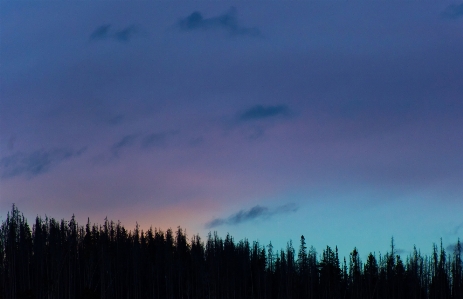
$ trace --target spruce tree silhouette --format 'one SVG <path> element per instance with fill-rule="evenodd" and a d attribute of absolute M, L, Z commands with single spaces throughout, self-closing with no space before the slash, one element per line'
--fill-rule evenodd
<path fill-rule="evenodd" d="M 340 267 L 337 246 L 334 250 L 327 246 L 322 252 L 320 261 L 315 248 L 307 249 L 305 237 L 301 236 L 297 257 L 290 240 L 284 250 L 274 250 L 272 244 L 263 247 L 257 242 L 250 243 L 247 239 L 236 242 L 229 234 L 223 239 L 215 232 L 208 235 L 205 244 L 197 234 L 189 239 L 184 229 L 178 227 L 175 233 L 170 229 L 165 232 L 151 228 L 145 232 L 138 225 L 131 231 L 126 230 L 120 222 L 114 223 L 106 218 L 103 225 L 91 224 L 89 218 L 85 226 L 79 226 L 74 216 L 68 221 L 37 217 L 32 229 L 14 204 L 0 227 L 0 298 L 67 298 L 71 299 L 88 298 L 175 298 L 251 298 L 255 299 L 308 298 L 320 299 L 331 298 L 359 299 L 406 298 L 438 298 L 463 299 L 463 266 L 461 256 L 462 247 L 459 238 L 452 252 L 446 253 L 441 240 L 440 249 L 434 244 L 432 256 L 423 256 L 415 247 L 410 255 L 403 260 L 397 252 L 392 238 L 390 251 L 378 258 L 371 252 L 364 265 L 356 247 Z"/>

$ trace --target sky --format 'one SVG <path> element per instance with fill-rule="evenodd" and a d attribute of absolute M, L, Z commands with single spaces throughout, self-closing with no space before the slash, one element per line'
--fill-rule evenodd
<path fill-rule="evenodd" d="M 393 236 L 398 254 L 408 255 L 414 246 L 430 254 L 433 244 L 441 241 L 449 251 L 463 232 L 463 1 L 327 1 L 154 1 L 0 1 L 0 220 L 4 221 L 14 202 L 32 224 L 37 215 L 69 220 L 73 214 L 80 223 L 103 223 L 106 216 L 132 230 L 138 222 L 142 229 L 184 227 L 189 237 L 198 233 L 204 240 L 213 230 L 223 237 L 229 232 L 237 241 L 244 238 L 283 249 L 290 239 L 297 251 L 300 235 L 320 253 L 325 248 L 338 246 L 341 256 L 347 256 L 356 246 L 364 259 L 369 252 L 386 253 Z"/>

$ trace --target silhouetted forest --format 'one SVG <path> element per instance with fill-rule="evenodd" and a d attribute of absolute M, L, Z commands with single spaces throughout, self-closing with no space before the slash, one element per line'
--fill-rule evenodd
<path fill-rule="evenodd" d="M 263 245 L 246 239 L 236 242 L 230 234 L 223 239 L 216 234 L 209 234 L 204 241 L 196 234 L 189 239 L 180 227 L 175 231 L 151 229 L 145 232 L 137 227 L 132 231 L 126 230 L 121 224 L 106 220 L 103 224 L 98 226 L 89 222 L 84 226 L 79 226 L 73 217 L 68 221 L 37 217 L 31 229 L 23 215 L 14 206 L 0 226 L 0 298 L 121 298 L 217 298 L 230 299 L 240 298 L 270 299 L 291 298 L 398 298 L 444 298 L 463 299 L 463 277 L 460 240 L 456 246 L 454 252 L 447 253 L 441 243 L 440 248 L 434 245 L 432 256 L 424 256 L 415 248 L 411 254 L 404 259 L 397 254 L 392 239 L 390 251 L 382 256 L 370 253 L 366 261 L 361 261 L 358 250 L 354 248 L 349 257 L 340 260 L 337 249 L 328 247 L 317 253 L 313 247 L 308 248 L 303 235 L 295 249 L 290 241 L 285 249 L 276 250 L 271 244 Z"/>

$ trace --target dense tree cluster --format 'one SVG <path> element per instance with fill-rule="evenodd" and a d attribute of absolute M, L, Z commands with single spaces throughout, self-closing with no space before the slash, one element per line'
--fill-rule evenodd
<path fill-rule="evenodd" d="M 167 298 L 220 298 L 227 299 L 244 298 L 267 299 L 292 298 L 412 298 L 440 298 L 463 299 L 463 277 L 460 240 L 452 253 L 447 254 L 441 243 L 440 250 L 435 245 L 432 256 L 423 256 L 415 249 L 404 261 L 395 251 L 392 239 L 390 252 L 378 257 L 370 253 L 366 262 L 362 262 L 356 249 L 340 263 L 337 248 L 326 247 L 319 255 L 313 247 L 307 248 L 305 239 L 302 235 L 297 252 L 290 241 L 285 249 L 275 250 L 271 243 L 266 246 L 245 239 L 237 242 L 228 234 L 223 240 L 216 233 L 210 234 L 204 242 L 195 234 L 189 241 L 183 229 L 162 231 L 150 229 L 144 233 L 137 225 L 133 231 L 128 231 L 120 224 L 106 220 L 102 226 L 93 225 L 79 226 L 73 217 L 70 221 L 36 218 L 32 229 L 14 205 L 0 229 L 0 298 Z"/>

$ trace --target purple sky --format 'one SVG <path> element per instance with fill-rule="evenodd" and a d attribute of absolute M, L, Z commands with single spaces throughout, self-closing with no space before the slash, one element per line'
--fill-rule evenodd
<path fill-rule="evenodd" d="M 371 251 L 387 252 L 391 235 L 405 255 L 415 245 L 426 253 L 442 237 L 446 247 L 463 236 L 463 3 L 447 1 L 356 1 L 88 1 L 0 1 L 0 213 L 3 220 L 14 202 L 31 221 L 37 215 L 69 219 L 73 212 L 82 225 L 89 219 L 100 224 L 106 216 L 132 229 L 137 221 L 143 228 L 183 226 L 189 235 L 217 230 L 222 237 L 229 231 L 236 239 L 246 238 L 283 248 L 291 238 L 296 247 L 301 234 L 320 251 L 327 245 L 338 245 L 341 255 L 347 255 L 356 245 L 364 257 Z"/>

